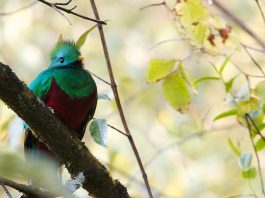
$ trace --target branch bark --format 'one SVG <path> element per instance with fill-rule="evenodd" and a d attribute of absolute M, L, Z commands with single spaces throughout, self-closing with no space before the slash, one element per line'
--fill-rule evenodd
<path fill-rule="evenodd" d="M 87 190 L 92 196 L 104 198 L 106 197 L 125 198 L 129 197 L 127 190 L 118 180 L 113 180 L 106 169 L 91 153 L 84 144 L 76 137 L 71 135 L 74 132 L 69 129 L 46 107 L 42 103 L 38 101 L 37 97 L 31 92 L 23 82 L 19 80 L 17 76 L 12 71 L 10 67 L 0 62 L 0 98 L 26 122 L 34 132 L 37 137 L 46 144 L 59 160 L 63 162 L 71 175 L 73 177 L 77 176 L 81 171 L 85 176 L 85 180 L 82 187 Z"/>

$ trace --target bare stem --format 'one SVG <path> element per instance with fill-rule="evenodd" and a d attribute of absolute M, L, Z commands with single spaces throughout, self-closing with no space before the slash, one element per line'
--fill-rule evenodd
<path fill-rule="evenodd" d="M 33 6 L 37 3 L 39 2 L 37 1 L 38 0 L 34 1 L 31 3 L 27 5 L 20 8 L 16 9 L 12 11 L 0 13 L 0 16 L 6 16 L 14 14 L 29 8 Z"/>
<path fill-rule="evenodd" d="M 0 182 L 2 184 L 0 184 L 5 192 L 7 194 L 8 198 L 12 198 L 12 196 L 8 189 L 7 188 L 3 183 L 4 182 Z"/>
<path fill-rule="evenodd" d="M 29 196 L 30 197 L 46 198 L 48 197 L 52 198 L 53 197 L 57 197 L 54 195 L 52 195 L 46 192 L 46 193 L 42 191 L 37 188 L 28 186 L 23 184 L 19 184 L 15 182 L 5 178 L 1 177 L 0 178 L 0 182 L 2 185 L 2 187 L 5 186 L 5 185 L 17 190 L 18 191 L 23 193 Z M 13 198 L 12 197 L 11 194 L 9 197 Z"/>
<path fill-rule="evenodd" d="M 69 1 L 63 4 L 61 3 L 57 4 L 59 3 L 51 3 L 44 0 L 38 0 L 38 1 L 43 3 L 50 7 L 55 8 L 62 11 L 67 13 L 70 14 L 77 16 L 81 18 L 95 22 L 99 24 L 103 24 L 106 25 L 106 23 L 107 22 L 98 20 L 82 15 L 75 12 L 73 12 L 73 10 L 75 7 L 71 9 L 68 9 L 61 6 L 67 5 L 72 1 Z"/>
<path fill-rule="evenodd" d="M 264 49 L 265 49 L 265 42 L 259 37 L 248 27 L 235 15 L 224 7 L 216 0 L 212 2 L 214 3 L 213 4 L 222 12 L 233 21 L 242 29 L 247 33 Z"/>
<path fill-rule="evenodd" d="M 152 7 L 164 5 L 166 4 L 165 1 L 161 1 L 163 2 L 151 4 L 140 8 L 139 10 L 142 10 Z"/>
<path fill-rule="evenodd" d="M 260 12 L 264 23 L 265 23 L 265 18 L 264 13 L 261 7 L 259 0 L 255 0 L 256 3 Z"/>
<path fill-rule="evenodd" d="M 114 77 L 111 63 L 107 46 L 103 29 L 102 25 L 99 24 L 98 27 L 105 57 L 109 74 L 111 83 L 111 87 L 114 95 L 117 106 L 120 116 L 123 125 L 129 141 L 130 143 L 136 158 L 142 174 L 148 193 L 149 197 L 153 198 L 153 196 L 151 190 L 145 170 L 139 154 L 132 136 L 126 121 L 124 113 L 121 104 L 118 92 L 116 83 Z M 92 6 L 95 17 L 97 20 L 101 20 L 100 19 L 96 5 L 94 0 L 90 0 L 91 6 Z"/>
<path fill-rule="evenodd" d="M 260 71 L 265 78 L 265 74 L 261 66 L 260 65 L 254 58 L 248 50 L 244 45 L 242 45 L 244 49 L 252 61 Z"/>
<path fill-rule="evenodd" d="M 264 183 L 263 180 L 261 169 L 260 161 L 255 145 L 254 141 L 251 135 L 251 123 L 248 121 L 250 121 L 249 118 L 250 118 L 249 114 L 245 114 L 245 119 L 247 123 L 249 134 L 250 139 L 254 150 L 258 166 L 259 174 L 260 181 L 262 194 L 263 194 L 263 197 L 265 197 Z M 252 123 L 254 126 L 255 128 L 255 124 L 254 122 Z"/>

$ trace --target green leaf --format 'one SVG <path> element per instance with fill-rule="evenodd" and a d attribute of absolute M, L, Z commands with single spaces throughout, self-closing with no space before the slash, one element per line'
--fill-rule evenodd
<path fill-rule="evenodd" d="M 235 115 L 239 112 L 238 111 L 237 109 L 231 109 L 231 110 L 224 112 L 216 116 L 213 121 L 215 121 L 226 117 Z"/>
<path fill-rule="evenodd" d="M 232 53 L 231 55 L 227 56 L 220 68 L 219 73 L 222 74 L 222 73 L 225 68 L 227 64 L 230 60 L 233 55 Z"/>
<path fill-rule="evenodd" d="M 240 156 L 238 160 L 238 164 L 240 168 L 240 169 L 244 170 L 248 170 L 250 168 L 252 160 L 252 154 L 250 153 L 244 153 L 244 154 Z"/>
<path fill-rule="evenodd" d="M 96 25 L 93 26 L 81 35 L 76 43 L 76 47 L 79 49 L 81 49 L 81 48 L 85 42 L 88 34 L 94 29 L 98 26 Z"/>
<path fill-rule="evenodd" d="M 241 174 L 244 179 L 254 179 L 256 176 L 257 172 L 255 167 L 253 167 L 248 170 L 244 171 L 243 170 Z"/>
<path fill-rule="evenodd" d="M 176 64 L 177 61 L 173 59 L 172 60 L 158 59 L 152 59 L 149 65 L 149 66 L 147 74 L 147 82 L 150 83 L 155 83 L 159 81 L 168 75 L 169 75 L 172 70 Z"/>
<path fill-rule="evenodd" d="M 255 94 L 260 97 L 264 102 L 265 100 L 265 81 L 260 81 L 262 82 L 259 82 L 256 86 L 254 90 Z"/>
<path fill-rule="evenodd" d="M 89 129 L 92 137 L 95 142 L 102 146 L 107 147 L 107 121 L 104 119 L 94 119 L 90 124 Z"/>
<path fill-rule="evenodd" d="M 182 76 L 175 72 L 166 78 L 163 82 L 163 90 L 164 96 L 168 102 L 172 107 L 178 111 L 183 112 L 187 111 L 188 109 L 188 107 L 191 101 L 191 97 L 186 83 Z"/>
<path fill-rule="evenodd" d="M 198 25 L 197 24 L 193 32 L 195 38 L 198 42 L 199 44 L 203 44 L 204 42 L 207 29 L 207 26 L 204 24 L 200 22 Z"/>
<path fill-rule="evenodd" d="M 265 140 L 264 142 L 263 138 L 261 138 L 255 143 L 255 147 L 257 151 L 261 151 L 262 150 L 265 148 Z"/>
<path fill-rule="evenodd" d="M 181 75 L 185 80 L 189 86 L 191 86 L 192 89 L 195 94 L 197 94 L 196 86 L 193 84 L 193 82 L 192 78 L 190 74 L 184 67 L 182 63 L 181 62 L 178 66 L 178 70 Z"/>
<path fill-rule="evenodd" d="M 234 81 L 234 80 L 240 75 L 236 75 L 236 76 L 230 79 L 229 81 L 225 82 L 225 88 L 227 94 L 231 89 Z"/>
<path fill-rule="evenodd" d="M 177 13 L 179 13 L 180 18 L 183 24 L 188 25 L 189 25 L 193 24 L 197 22 L 206 21 L 208 17 L 208 13 L 206 8 L 203 7 L 201 1 L 199 0 L 190 0 L 188 1 L 184 1 L 177 3 L 174 9 Z"/>
<path fill-rule="evenodd" d="M 196 80 L 193 84 L 196 85 L 199 83 L 204 82 L 202 81 L 213 80 L 219 80 L 222 78 L 218 77 L 206 76 L 208 77 L 202 77 Z"/>
<path fill-rule="evenodd" d="M 57 44 L 62 42 L 63 40 L 63 36 L 64 35 L 60 34 L 57 41 Z"/>
<path fill-rule="evenodd" d="M 242 155 L 241 154 L 238 148 L 235 146 L 230 138 L 228 138 L 228 143 L 231 149 L 234 153 L 235 154 L 238 156 Z"/>

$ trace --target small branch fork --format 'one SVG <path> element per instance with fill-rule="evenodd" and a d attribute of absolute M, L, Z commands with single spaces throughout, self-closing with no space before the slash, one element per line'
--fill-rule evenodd
<path fill-rule="evenodd" d="M 257 150 L 256 149 L 255 144 L 251 135 L 251 126 L 252 124 L 257 131 L 259 135 L 260 134 L 261 134 L 256 125 L 249 114 L 245 114 L 245 118 L 247 125 L 248 129 L 251 142 L 252 145 L 254 150 L 258 166 L 260 182 L 261 186 L 261 190 L 264 198 L 265 196 L 265 192 L 263 179 L 261 169 L 260 161 Z M 262 135 L 261 137 L 263 137 Z"/>
<path fill-rule="evenodd" d="M 117 86 L 115 81 L 111 63 L 107 46 L 103 29 L 102 25 L 99 24 L 98 27 L 102 45 L 106 61 L 109 74 L 111 83 L 111 87 L 114 95 L 117 106 L 120 116 L 123 125 L 129 141 L 130 143 L 136 158 L 142 174 L 148 193 L 149 197 L 153 198 L 153 196 L 151 190 L 145 170 L 139 154 L 137 149 L 135 143 L 128 126 L 121 104 L 117 88 Z M 97 20 L 101 20 L 100 19 L 96 5 L 94 0 L 90 0 L 91 6 L 92 6 L 95 17 Z"/>
<path fill-rule="evenodd" d="M 44 0 L 38 0 L 38 1 L 47 5 L 48 6 L 53 8 L 57 11 L 59 11 L 59 10 L 64 12 L 70 14 L 77 16 L 81 18 L 95 22 L 102 25 L 106 25 L 106 22 L 104 21 L 99 20 L 88 17 L 77 13 L 73 11 L 77 6 L 73 6 L 75 7 L 68 9 L 61 6 L 66 6 L 70 4 L 73 1 L 71 0 L 66 1 L 68 2 L 62 3 L 51 3 Z M 58 13 L 62 14 L 61 12 Z"/>

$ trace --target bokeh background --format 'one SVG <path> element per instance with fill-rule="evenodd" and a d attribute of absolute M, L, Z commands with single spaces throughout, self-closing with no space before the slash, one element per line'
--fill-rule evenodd
<path fill-rule="evenodd" d="M 122 0 L 96 1 L 101 18 L 108 21 L 108 25 L 104 27 L 115 77 L 127 120 L 141 157 L 143 161 L 155 197 L 168 198 L 211 198 L 228 197 L 252 193 L 250 186 L 259 194 L 260 184 L 258 179 L 248 181 L 241 178 L 241 172 L 237 163 L 237 158 L 226 143 L 228 138 L 239 144 L 243 152 L 252 152 L 247 130 L 239 125 L 233 117 L 214 122 L 212 118 L 230 107 L 224 100 L 226 95 L 222 84 L 216 81 L 205 82 L 198 86 L 199 93 L 193 96 L 193 100 L 188 112 L 184 114 L 178 112 L 168 105 L 163 96 L 161 84 L 149 85 L 146 81 L 146 74 L 149 62 L 153 57 L 182 59 L 193 54 L 193 56 L 185 60 L 185 68 L 191 72 L 195 79 L 202 76 L 214 75 L 214 71 L 206 62 L 210 59 L 222 64 L 223 57 L 211 57 L 206 54 L 196 54 L 186 41 L 181 40 L 170 15 L 164 7 L 154 7 L 140 11 L 140 7 L 160 1 Z M 72 25 L 53 9 L 41 3 L 37 3 L 29 8 L 13 14 L 4 14 L 29 4 L 34 1 L 24 0 L 2 1 L 0 3 L 0 51 L 0 61 L 10 66 L 20 79 L 28 84 L 43 70 L 49 65 L 49 53 L 61 32 L 65 38 L 76 40 L 86 30 L 91 27 L 94 23 L 66 14 Z M 134 197 L 147 197 L 141 174 L 129 143 L 125 136 L 109 128 L 108 135 L 108 148 L 95 144 L 88 131 L 84 139 L 85 143 L 96 157 L 107 166 L 114 178 L 118 179 L 127 186 L 129 193 Z M 23 138 L 22 121 L 9 109 L 4 104 L 0 102 L 0 132 L 1 144 L 16 152 L 23 158 Z M 237 51 L 231 60 L 245 70 L 253 74 L 259 74 L 249 58 L 237 43 L 242 42 L 254 47 L 259 47 L 255 42 L 218 11 L 215 7 L 204 1 L 211 14 L 222 17 L 233 28 L 231 47 L 224 47 L 221 52 Z M 94 30 L 89 36 L 81 51 L 85 59 L 85 68 L 104 79 L 109 80 L 107 70 L 98 32 Z M 221 2 L 255 32 L 262 36 L 265 32 L 265 27 L 255 1 L 232 0 Z M 114 101 L 100 100 L 94 117 L 107 119 L 108 123 L 123 130 Z M 73 1 L 71 5 L 77 5 L 76 12 L 93 17 L 93 13 L 89 1 Z M 113 99 L 110 87 L 103 82 L 95 79 L 100 93 L 107 94 Z M 225 72 L 227 78 L 236 75 L 237 69 L 229 65 Z M 264 64 L 263 53 L 253 51 L 253 55 L 259 63 Z M 245 81 L 244 77 L 238 77 L 234 89 L 238 91 Z M 265 167 L 264 152 L 259 152 L 263 171 Z M 81 189 L 75 194 L 81 197 L 87 197 L 86 192 Z M 156 46 L 158 43 L 169 39 L 173 41 Z M 7 197 L 0 187 L 0 197 Z M 251 79 L 253 86 L 260 79 Z M 15 198 L 19 193 L 10 189 Z M 168 1 L 169 5 L 175 1 Z"/>

